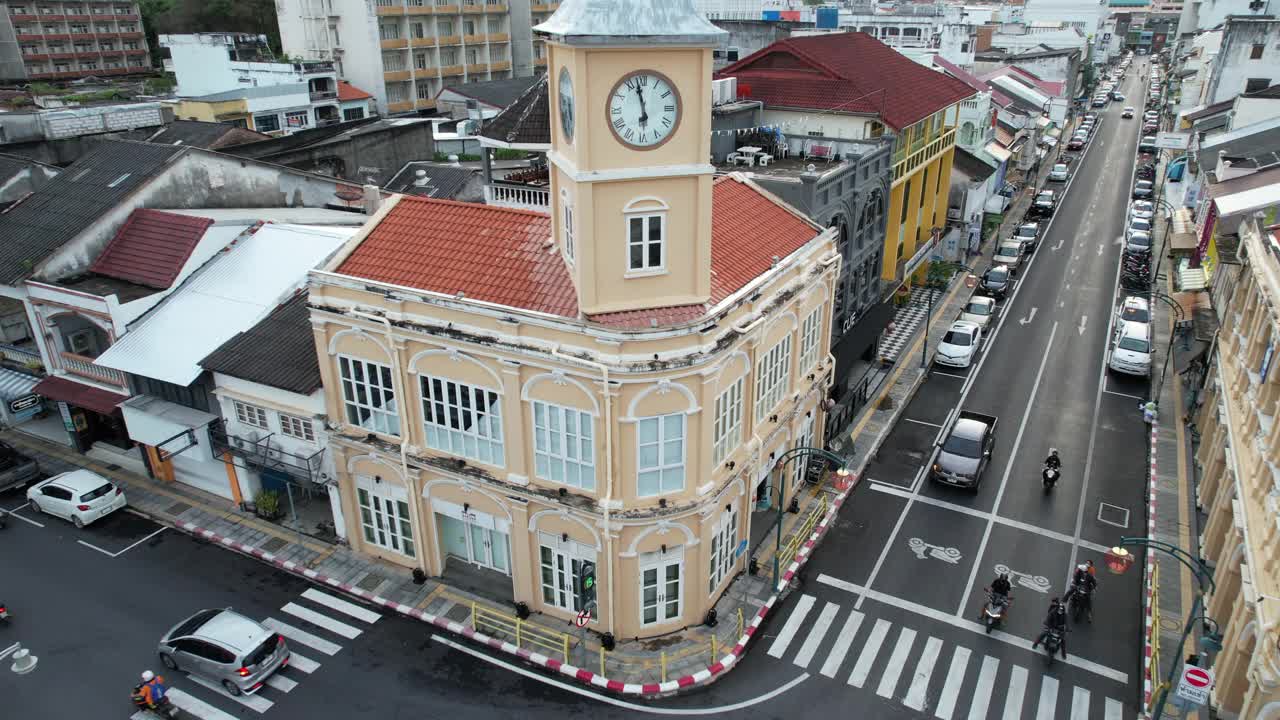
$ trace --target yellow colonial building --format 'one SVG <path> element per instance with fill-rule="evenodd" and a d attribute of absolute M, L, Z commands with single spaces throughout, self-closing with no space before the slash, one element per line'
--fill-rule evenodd
<path fill-rule="evenodd" d="M 624 638 L 657 636 L 699 623 L 746 561 L 734 550 L 750 533 L 752 507 L 784 481 L 788 498 L 801 473 L 779 478 L 773 462 L 792 446 L 822 446 L 823 406 L 834 365 L 827 351 L 833 289 L 841 267 L 832 229 L 822 229 L 740 175 L 715 177 L 710 155 L 712 53 L 722 36 L 687 0 L 567 0 L 538 31 L 546 39 L 552 103 L 551 214 L 394 195 L 324 268 L 312 273 L 310 300 L 348 536 L 359 550 L 448 581 L 476 584 L 552 616 L 570 619 L 577 611 L 572 582 L 584 561 L 598 566 L 598 608 L 591 629 Z"/>
<path fill-rule="evenodd" d="M 1202 437 L 1196 459 L 1202 473 L 1197 500 L 1209 517 L 1202 533 L 1202 557 L 1213 567 L 1216 589 L 1208 599 L 1206 614 L 1222 627 L 1223 647 L 1215 659 L 1216 683 L 1210 699 L 1217 716 L 1253 720 L 1280 720 L 1280 426 L 1275 421 L 1280 408 L 1280 377 L 1275 350 L 1280 340 L 1280 226 L 1263 227 L 1251 217 L 1241 224 L 1239 255 L 1244 267 L 1223 264 L 1215 285 L 1215 300 L 1223 309 L 1217 349 L 1211 361 L 1203 406 L 1198 419 Z"/>

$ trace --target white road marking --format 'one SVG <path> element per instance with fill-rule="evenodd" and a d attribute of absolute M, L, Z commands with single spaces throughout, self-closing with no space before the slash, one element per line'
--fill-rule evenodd
<path fill-rule="evenodd" d="M 238 696 L 232 695 L 223 688 L 220 684 L 196 675 L 189 675 L 188 678 L 194 682 L 214 692 L 227 699 L 234 701 L 259 713 L 264 713 L 274 705 L 272 701 L 266 698 L 256 695 L 242 694 Z"/>
<path fill-rule="evenodd" d="M 1041 688 L 1037 713 L 1037 720 L 1054 720 L 1059 684 L 1057 679 L 1047 675 L 1041 676 Z"/>
<path fill-rule="evenodd" d="M 1076 686 L 1073 690 L 1072 702 L 1070 716 L 1070 720 L 1088 720 L 1089 714 L 1090 696 L 1090 692 L 1083 688 Z"/>
<path fill-rule="evenodd" d="M 237 720 L 234 716 L 224 712 L 176 688 L 170 688 L 167 692 L 170 702 L 181 710 L 202 720 Z M 149 712 L 147 717 L 154 718 Z"/>
<path fill-rule="evenodd" d="M 382 615 L 363 607 L 312 588 L 303 592 L 302 597 L 357 619 L 371 624 L 377 621 Z"/>
<path fill-rule="evenodd" d="M 160 528 L 149 534 L 145 537 L 133 543 L 127 547 L 114 553 L 91 544 L 83 540 L 76 541 L 82 545 L 114 558 L 117 558 L 137 546 L 143 543 L 167 529 L 165 526 Z"/>
<path fill-rule="evenodd" d="M 287 693 L 297 687 L 298 683 L 291 679 L 282 675 L 277 672 L 268 677 L 264 684 L 269 687 Z"/>
<path fill-rule="evenodd" d="M 944 372 L 936 370 L 931 370 L 929 375 L 934 375 L 964 380 L 968 380 L 970 376 L 965 376 L 949 373 Z"/>
<path fill-rule="evenodd" d="M 1110 698 L 1106 698 L 1104 708 L 1104 720 L 1123 720 L 1123 706 L 1121 702 Z"/>
<path fill-rule="evenodd" d="M 1034 306 L 1030 309 L 1030 315 L 1026 318 L 1019 319 L 1019 324 L 1024 325 L 1024 326 L 1033 322 L 1037 312 L 1038 308 Z"/>
<path fill-rule="evenodd" d="M 299 654 L 291 649 L 290 652 L 289 667 L 296 669 L 303 673 L 310 674 L 320 667 L 321 664 L 309 658 Z"/>
<path fill-rule="evenodd" d="M 282 607 L 282 611 L 336 634 L 352 640 L 362 634 L 361 630 L 304 607 L 291 602 Z"/>
<path fill-rule="evenodd" d="M 1077 328 L 1079 335 L 1083 335 L 1087 325 L 1088 317 L 1087 315 L 1082 315 L 1081 318 L 1080 323 Z"/>
<path fill-rule="evenodd" d="M 828 656 L 821 669 L 820 674 L 830 678 L 834 678 L 848 651 L 864 617 L 863 613 L 853 610 L 846 620 Z"/>
<path fill-rule="evenodd" d="M 893 697 L 898 682 L 910 653 L 916 634 L 915 630 L 903 627 L 900 632 L 886 668 L 877 689 L 877 695 L 887 698 Z"/>
<path fill-rule="evenodd" d="M 934 716 L 942 720 L 951 720 L 958 698 L 959 692 L 963 684 L 964 678 L 971 652 L 966 647 L 956 646 Z"/>
<path fill-rule="evenodd" d="M 1045 346 L 1045 350 L 1015 438 L 1014 444 L 1007 459 L 1004 473 L 992 507 L 998 513 L 1024 434 L 1032 411 L 1037 406 L 1035 401 L 1052 348 L 1058 325 L 1056 320 L 1052 326 L 1050 336 Z M 994 524 L 993 520 L 988 520 L 975 557 L 980 561 L 974 563 L 959 606 L 956 612 L 956 616 L 963 615 L 967 599 L 971 596 L 979 566 L 989 540 Z"/>
<path fill-rule="evenodd" d="M 867 640 L 848 680 L 848 684 L 860 688 L 864 685 L 875 659 L 891 625 L 889 621 L 882 619 L 878 619 Z"/>
<path fill-rule="evenodd" d="M 953 614 L 938 610 L 824 574 L 820 574 L 816 580 L 820 583 L 836 588 L 943 623 L 1034 652 L 1030 641 L 997 629 L 988 634 L 984 625 L 977 622 L 958 617 Z M 1069 653 L 1064 663 L 1102 677 L 1124 684 L 1128 682 L 1128 674 Z"/>
<path fill-rule="evenodd" d="M 1023 705 L 1028 673 L 1025 668 L 1016 665 L 1011 668 L 1008 691 L 1006 695 L 1003 713 L 1004 720 L 1021 720 L 1021 710 Z"/>
<path fill-rule="evenodd" d="M 903 703 L 908 707 L 915 710 L 923 710 L 929 684 L 937 659 L 942 647 L 942 640 L 936 637 L 930 637 L 926 643 L 925 648 L 913 674 L 912 681 Z"/>
<path fill-rule="evenodd" d="M 291 641 L 300 643 L 330 656 L 334 655 L 341 650 L 341 646 L 272 618 L 267 618 L 262 621 L 262 625 L 283 635 Z"/>
<path fill-rule="evenodd" d="M 999 664 L 998 659 L 986 655 L 983 662 L 975 689 L 973 701 L 970 708 L 969 720 L 986 720 L 987 714 Z"/>
<path fill-rule="evenodd" d="M 729 705 L 706 708 L 666 708 L 628 702 L 616 698 L 595 693 L 577 686 L 558 681 L 485 654 L 438 635 L 432 635 L 432 639 L 453 649 L 520 675 L 569 692 L 607 704 L 642 713 L 673 716 L 690 716 L 717 715 L 744 709 L 770 700 L 789 691 L 810 677 L 807 673 L 803 673 L 790 681 L 757 697 Z"/>
<path fill-rule="evenodd" d="M 824 607 L 817 619 L 811 627 L 804 643 L 793 660 L 793 664 L 806 668 L 816 652 L 840 609 L 836 603 L 828 602 Z"/>
<path fill-rule="evenodd" d="M 926 426 L 938 428 L 944 427 L 940 424 L 926 421 L 919 420 L 912 418 L 903 418 L 904 421 Z"/>
<path fill-rule="evenodd" d="M 25 503 L 10 510 L 5 511 L 8 516 L 28 523 L 35 526 L 43 528 L 45 525 L 37 521 L 30 519 L 18 514 L 17 511 L 27 508 L 30 503 Z"/>
<path fill-rule="evenodd" d="M 788 646 L 802 625 L 805 618 L 816 602 L 816 598 L 804 593 L 799 599 L 787 620 L 767 652 L 772 657 L 781 658 L 785 653 Z"/>
<path fill-rule="evenodd" d="M 1107 390 L 1103 390 L 1104 393 L 1136 400 L 1140 402 L 1144 402 L 1147 400 L 1142 397 L 1130 394 Z"/>

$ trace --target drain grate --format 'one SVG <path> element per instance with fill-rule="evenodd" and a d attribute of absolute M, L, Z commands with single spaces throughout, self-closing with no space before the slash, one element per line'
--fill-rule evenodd
<path fill-rule="evenodd" d="M 122 468 L 120 465 L 112 463 L 105 466 L 106 470 L 111 471 L 118 471 Z"/>
<path fill-rule="evenodd" d="M 465 605 L 456 604 L 445 613 L 445 617 L 452 621 L 462 623 L 469 622 L 471 614 L 471 608 Z"/>
<path fill-rule="evenodd" d="M 176 502 L 167 509 L 167 513 L 173 516 L 177 516 L 191 509 L 191 505 L 184 502 Z"/>
<path fill-rule="evenodd" d="M 375 573 L 369 573 L 355 585 L 363 590 L 372 592 L 384 582 L 385 578 Z"/>
<path fill-rule="evenodd" d="M 258 548 L 266 552 L 274 553 L 288 545 L 288 541 L 278 537 L 273 537 Z"/>
<path fill-rule="evenodd" d="M 1097 519 L 1101 522 L 1120 528 L 1128 528 L 1130 511 L 1128 509 L 1103 502 L 1105 503 L 1100 503 Z"/>

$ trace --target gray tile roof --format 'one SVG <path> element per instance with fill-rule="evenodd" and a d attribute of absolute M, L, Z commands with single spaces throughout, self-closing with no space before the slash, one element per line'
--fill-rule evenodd
<path fill-rule="evenodd" d="M 476 171 L 471 168 L 454 166 L 422 161 L 408 162 L 384 187 L 385 190 L 425 197 L 444 199 L 455 199 L 459 193 L 463 191 L 470 180 L 476 176 Z M 422 186 L 414 183 L 418 180 L 417 171 L 425 171 L 423 178 L 426 182 Z"/>
<path fill-rule="evenodd" d="M 27 168 L 38 163 L 22 157 L 4 154 L 0 154 L 0 184 L 17 175 Z"/>
<path fill-rule="evenodd" d="M 150 143 L 173 145 L 178 144 L 208 149 L 216 147 L 226 136 L 233 134 L 248 136 L 239 142 L 247 142 L 254 136 L 264 140 L 270 136 L 251 131 L 228 124 L 190 120 L 174 120 L 146 140 Z"/>
<path fill-rule="evenodd" d="M 442 93 L 448 91 L 477 100 L 491 107 L 505 108 L 515 101 L 534 84 L 541 79 L 537 76 L 521 77 L 461 84 L 441 89 Z"/>
<path fill-rule="evenodd" d="M 481 136 L 509 144 L 541 144 L 550 145 L 550 125 L 549 94 L 547 77 L 543 75 L 518 98 L 495 117 L 485 122 L 480 133 Z"/>
<path fill-rule="evenodd" d="M 318 360 L 305 292 L 301 292 L 283 303 L 252 327 L 234 336 L 205 358 L 200 364 L 207 370 L 303 395 L 310 395 L 322 386 Z"/>
<path fill-rule="evenodd" d="M 158 173 L 172 159 L 188 151 L 186 148 L 127 141 L 105 140 L 97 142 L 91 150 L 34 193 L 9 208 L 0 218 L 0 283 L 12 285 L 30 276 L 35 267 L 95 222 L 111 208 Z"/>

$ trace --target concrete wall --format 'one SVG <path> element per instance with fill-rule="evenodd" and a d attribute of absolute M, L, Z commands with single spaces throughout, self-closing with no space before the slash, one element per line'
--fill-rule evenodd
<path fill-rule="evenodd" d="M 339 142 L 327 143 L 320 147 L 306 147 L 255 156 L 264 161 L 356 182 L 384 185 L 409 161 L 431 159 L 435 150 L 430 123 L 422 122 L 387 128 L 381 131 L 355 135 Z M 222 148 L 223 152 L 235 155 L 240 148 L 252 148 L 253 144 L 246 146 Z"/>
<path fill-rule="evenodd" d="M 305 9 L 314 0 L 276 0 L 277 16 L 283 49 L 286 54 L 300 56 L 306 59 L 333 60 L 338 70 L 338 76 L 373 95 L 380 114 L 387 114 L 387 97 L 383 76 L 382 55 L 373 0 L 332 0 L 334 17 L 311 13 Z M 328 23 L 336 25 L 341 53 L 335 53 L 328 34 Z"/>
<path fill-rule="evenodd" d="M 1230 20 L 1225 29 L 1221 48 L 1215 60 L 1205 100 L 1206 105 L 1228 100 L 1243 92 L 1249 79 L 1266 78 L 1273 83 L 1280 82 L 1280 50 L 1275 49 L 1280 40 L 1280 20 L 1258 20 L 1238 18 Z M 1249 58 L 1254 44 L 1264 44 L 1264 50 L 1260 59 Z"/>
<path fill-rule="evenodd" d="M 26 73 L 13 25 L 9 17 L 9 13 L 5 12 L 3 17 L 0 21 L 0 79 L 9 80 L 20 80 L 26 78 Z"/>
<path fill-rule="evenodd" d="M 722 52 L 735 48 L 738 53 L 737 58 L 741 59 L 780 40 L 789 38 L 795 30 L 809 29 L 812 25 L 805 23 L 783 22 L 766 22 L 762 20 L 716 20 L 713 24 L 729 33 L 728 37 L 721 42 L 720 57 L 716 57 L 716 67 L 720 68 L 730 64 L 730 60 Z"/>

